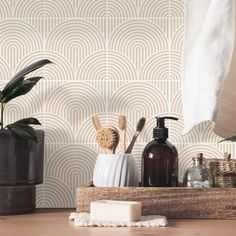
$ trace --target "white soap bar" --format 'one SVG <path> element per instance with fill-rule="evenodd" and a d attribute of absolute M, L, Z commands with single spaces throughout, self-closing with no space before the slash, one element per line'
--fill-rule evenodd
<path fill-rule="evenodd" d="M 95 201 L 90 203 L 90 220 L 109 221 L 130 222 L 137 221 L 141 219 L 141 204 L 140 202 L 128 201 L 122 201 L 102 200 L 98 200 L 100 201 Z"/>

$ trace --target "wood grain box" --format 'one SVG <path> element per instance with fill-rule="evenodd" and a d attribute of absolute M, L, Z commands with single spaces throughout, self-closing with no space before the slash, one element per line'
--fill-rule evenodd
<path fill-rule="evenodd" d="M 77 212 L 89 212 L 90 202 L 103 199 L 106 200 L 123 200 L 138 201 L 142 202 L 142 215 L 164 215 L 170 218 L 204 218 L 227 219 L 236 219 L 236 188 L 228 188 L 224 189 L 220 188 L 200 189 L 178 187 L 176 188 L 132 187 L 115 188 L 113 187 L 108 188 L 100 187 L 79 187 L 77 190 Z"/>

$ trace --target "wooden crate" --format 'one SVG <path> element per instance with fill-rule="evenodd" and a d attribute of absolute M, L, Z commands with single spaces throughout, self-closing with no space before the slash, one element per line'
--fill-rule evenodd
<path fill-rule="evenodd" d="M 79 187 L 77 190 L 77 212 L 89 212 L 90 208 L 90 202 L 103 199 L 106 200 L 129 200 L 142 202 L 142 215 L 164 215 L 170 218 L 208 218 L 231 219 L 236 219 L 236 188 L 228 188 L 224 189 L 220 188 L 200 189 L 179 187 L 175 188 L 131 187 L 116 188 L 112 187 L 111 188 L 95 187 Z"/>

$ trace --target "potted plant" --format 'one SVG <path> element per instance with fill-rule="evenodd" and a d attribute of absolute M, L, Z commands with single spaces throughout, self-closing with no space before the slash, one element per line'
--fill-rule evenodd
<path fill-rule="evenodd" d="M 236 142 L 236 135 L 229 137 L 222 140 L 219 142 L 227 141 Z"/>
<path fill-rule="evenodd" d="M 32 212 L 35 208 L 35 185 L 43 182 L 44 143 L 44 130 L 36 130 L 30 125 L 40 125 L 40 122 L 35 118 L 31 117 L 22 119 L 10 124 L 5 125 L 4 120 L 4 114 L 5 108 L 10 101 L 20 96 L 27 94 L 37 83 L 42 77 L 37 76 L 33 77 L 25 77 L 30 73 L 52 62 L 46 59 L 42 59 L 28 66 L 16 74 L 6 85 L 0 92 L 0 214 L 14 214 Z"/>

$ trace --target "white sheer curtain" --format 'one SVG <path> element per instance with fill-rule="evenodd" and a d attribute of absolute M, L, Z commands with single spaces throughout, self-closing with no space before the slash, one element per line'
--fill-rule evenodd
<path fill-rule="evenodd" d="M 184 126 L 183 134 L 188 132 L 202 121 L 211 120 L 215 121 L 219 102 L 219 93 L 222 86 L 222 83 L 227 76 L 229 71 L 234 45 L 235 13 L 235 0 L 185 0 L 185 29 L 183 55 L 183 70 L 182 93 L 183 106 Z"/>

